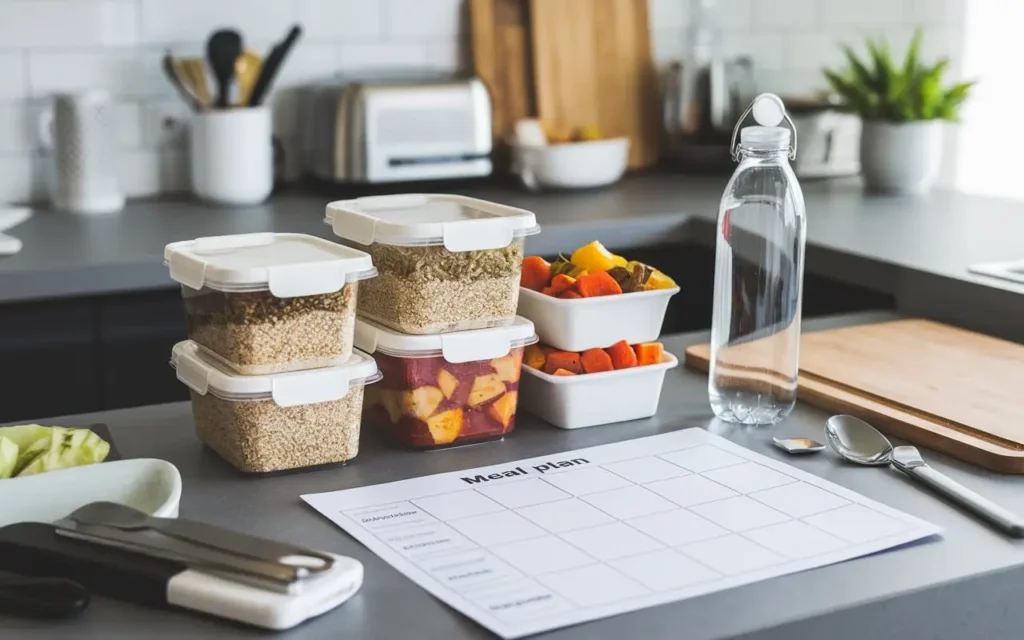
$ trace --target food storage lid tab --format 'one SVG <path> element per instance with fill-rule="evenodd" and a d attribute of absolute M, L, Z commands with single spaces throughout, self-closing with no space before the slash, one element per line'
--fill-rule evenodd
<path fill-rule="evenodd" d="M 364 246 L 379 243 L 402 246 L 418 246 L 441 245 L 452 252 L 506 248 L 514 239 L 540 232 L 534 214 L 528 211 L 464 196 L 437 194 L 406 194 L 367 197 L 329 203 L 326 210 L 327 220 L 336 235 Z"/>
<path fill-rule="evenodd" d="M 302 234 L 268 232 L 210 237 L 168 244 L 164 253 L 171 277 L 187 287 L 197 290 L 205 287 L 226 292 L 269 291 L 276 297 L 285 298 L 338 292 L 346 283 L 374 276 L 376 272 L 369 254 L 330 241 Z"/>
<path fill-rule="evenodd" d="M 447 362 L 454 364 L 492 359 L 506 356 L 512 349 L 537 342 L 533 322 L 518 316 L 512 325 L 442 334 L 412 335 L 400 333 L 361 318 L 357 318 L 354 339 L 355 347 L 372 354 L 377 352 L 398 357 L 424 357 L 442 355 Z"/>
<path fill-rule="evenodd" d="M 200 349 L 194 342 L 186 340 L 177 344 L 172 349 L 171 364 L 176 370 L 177 378 L 192 390 L 201 395 L 211 394 L 223 399 L 235 401 L 262 400 L 272 400 L 279 406 L 284 407 L 318 403 L 337 400 L 345 397 L 351 388 L 375 382 L 381 378 L 374 360 L 364 353 L 354 351 L 352 357 L 342 365 L 324 368 L 258 376 L 245 376 L 234 373 L 203 357 Z"/>

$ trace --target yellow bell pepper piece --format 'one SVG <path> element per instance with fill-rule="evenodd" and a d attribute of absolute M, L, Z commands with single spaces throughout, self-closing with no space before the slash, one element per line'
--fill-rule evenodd
<path fill-rule="evenodd" d="M 677 283 L 671 278 L 662 272 L 655 269 L 644 286 L 644 290 L 665 289 L 677 287 Z"/>
<path fill-rule="evenodd" d="M 587 271 L 591 273 L 602 271 L 607 271 L 616 266 L 626 266 L 626 261 L 622 258 L 614 255 L 610 252 L 598 241 L 594 241 L 582 247 L 581 247 L 574 252 L 571 257 L 571 262 L 579 268 Z"/>

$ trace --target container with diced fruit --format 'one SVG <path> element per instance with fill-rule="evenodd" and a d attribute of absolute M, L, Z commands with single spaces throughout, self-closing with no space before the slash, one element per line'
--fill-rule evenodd
<path fill-rule="evenodd" d="M 533 324 L 519 317 L 509 326 L 431 335 L 414 335 L 398 333 L 384 326 L 359 318 L 355 330 L 355 343 L 358 348 L 373 355 L 384 377 L 380 383 L 367 389 L 364 410 L 364 422 L 368 428 L 384 431 L 395 443 L 414 448 L 433 448 L 459 445 L 500 438 L 514 429 L 524 348 L 537 340 Z"/>
<path fill-rule="evenodd" d="M 558 349 L 579 352 L 592 348 L 604 348 L 623 340 L 631 344 L 651 342 L 659 337 L 670 297 L 679 292 L 679 288 L 671 278 L 650 266 L 612 254 L 600 242 L 594 241 L 576 250 L 569 259 L 561 258 L 551 263 L 538 256 L 524 258 L 520 281 L 519 314 L 533 321 L 542 342 Z"/>
<path fill-rule="evenodd" d="M 524 409 L 561 428 L 571 429 L 651 417 L 656 413 L 666 372 L 678 364 L 677 358 L 664 351 L 662 343 L 654 342 L 631 344 L 623 339 L 607 348 L 591 348 L 579 352 L 562 350 L 542 344 L 526 347 L 521 385 Z"/>

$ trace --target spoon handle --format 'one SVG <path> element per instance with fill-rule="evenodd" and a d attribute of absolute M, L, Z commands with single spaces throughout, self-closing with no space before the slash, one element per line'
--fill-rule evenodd
<path fill-rule="evenodd" d="M 964 486 L 926 464 L 903 469 L 909 476 L 984 519 L 1011 537 L 1019 538 L 1024 537 L 1024 522 L 1017 515 Z"/>

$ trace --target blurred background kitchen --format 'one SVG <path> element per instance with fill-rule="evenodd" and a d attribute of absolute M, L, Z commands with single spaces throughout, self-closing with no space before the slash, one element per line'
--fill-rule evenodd
<path fill-rule="evenodd" d="M 273 127 L 284 149 L 283 179 L 295 180 L 301 175 L 299 87 L 341 73 L 380 69 L 423 69 L 444 72 L 472 71 L 472 36 L 469 1 L 457 0 L 0 0 L 0 202 L 46 201 L 51 170 L 39 131 L 39 116 L 54 93 L 92 89 L 108 90 L 116 103 L 116 169 L 120 189 L 129 199 L 190 190 L 186 130 L 190 111 L 171 86 L 161 67 L 165 50 L 182 57 L 203 55 L 210 32 L 223 27 L 235 28 L 244 38 L 244 47 L 264 55 L 297 23 L 304 31 L 282 67 L 267 101 L 273 108 Z M 1020 22 L 1021 4 L 1011 0 L 968 3 L 962 0 L 718 0 L 715 4 L 724 56 L 749 56 L 755 89 L 791 96 L 807 96 L 826 87 L 821 67 L 843 63 L 840 42 L 861 49 L 865 36 L 886 36 L 898 61 L 918 25 L 923 28 L 922 59 L 950 58 L 950 77 L 982 78 L 964 112 L 965 123 L 948 134 L 941 179 L 964 189 L 1012 195 L 1021 187 L 998 173 L 1005 163 L 996 160 L 999 123 L 1019 104 L 1020 83 L 1008 66 L 1021 46 L 1007 29 Z M 689 0 L 649 0 L 650 51 L 659 69 L 686 56 L 696 16 Z"/>

